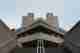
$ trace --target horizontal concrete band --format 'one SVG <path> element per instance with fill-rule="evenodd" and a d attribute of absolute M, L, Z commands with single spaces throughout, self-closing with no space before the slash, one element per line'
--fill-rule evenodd
<path fill-rule="evenodd" d="M 64 39 L 59 38 L 61 37 L 56 37 L 53 35 L 51 36 L 47 34 L 41 33 L 36 33 L 36 34 L 25 36 L 27 37 L 22 37 L 17 40 L 17 41 L 21 43 L 28 42 L 33 40 L 40 39 L 46 40 L 57 43 L 63 43 L 64 41 Z"/>
<path fill-rule="evenodd" d="M 34 27 L 36 26 L 40 26 L 39 25 L 46 27 L 44 28 L 48 28 L 62 35 L 63 35 L 65 34 L 61 32 L 57 30 L 56 31 L 56 27 L 52 27 L 50 24 L 50 26 L 40 23 L 36 24 L 35 25 L 35 26 L 29 26 L 25 29 L 21 30 L 21 31 L 16 33 L 17 35 L 21 33 L 21 32 L 25 32 L 26 31 L 32 28 L 36 28 Z M 26 29 L 27 29 L 27 30 L 26 30 Z"/>

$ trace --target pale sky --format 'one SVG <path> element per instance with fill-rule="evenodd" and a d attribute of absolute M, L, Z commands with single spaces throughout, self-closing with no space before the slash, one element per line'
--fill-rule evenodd
<path fill-rule="evenodd" d="M 80 16 L 79 18 L 80 14 L 80 5 L 79 7 L 80 3 L 79 4 L 80 1 L 78 0 L 0 0 L 0 19 L 2 19 L 10 28 L 14 27 L 19 28 L 21 24 L 21 16 L 26 15 L 29 11 L 33 11 L 34 12 L 36 17 L 39 16 L 45 16 L 46 12 L 50 11 L 54 13 L 55 16 L 56 14 L 59 18 L 60 27 L 66 30 L 70 29 L 79 19 L 80 21 Z"/>

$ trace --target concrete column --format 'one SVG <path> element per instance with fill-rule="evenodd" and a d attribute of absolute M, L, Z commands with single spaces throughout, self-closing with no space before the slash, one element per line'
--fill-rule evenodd
<path fill-rule="evenodd" d="M 46 18 L 47 16 L 47 18 L 46 22 L 50 25 L 57 29 L 58 29 L 59 26 L 58 21 L 58 17 L 57 16 L 53 16 L 53 13 L 47 13 Z"/>
<path fill-rule="evenodd" d="M 33 13 L 28 13 L 28 15 L 27 16 L 23 16 L 22 19 L 22 26 L 25 27 L 26 27 L 32 24 L 33 23 L 33 19 L 34 15 Z"/>

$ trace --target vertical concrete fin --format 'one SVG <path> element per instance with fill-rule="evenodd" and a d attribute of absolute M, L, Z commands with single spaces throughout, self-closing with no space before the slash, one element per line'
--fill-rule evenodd
<path fill-rule="evenodd" d="M 57 30 L 59 26 L 58 21 L 58 17 L 53 15 L 53 13 L 48 13 L 46 14 L 47 20 L 46 22 L 50 25 L 56 28 Z"/>
<path fill-rule="evenodd" d="M 27 16 L 23 16 L 22 19 L 22 26 L 25 27 L 30 26 L 28 25 L 32 24 L 34 16 L 34 13 L 28 13 L 28 15 Z"/>

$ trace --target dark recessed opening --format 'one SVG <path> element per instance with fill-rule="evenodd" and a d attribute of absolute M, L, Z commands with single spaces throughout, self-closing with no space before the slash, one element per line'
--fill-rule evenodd
<path fill-rule="evenodd" d="M 38 40 L 33 40 L 33 41 L 22 43 L 24 49 L 25 48 L 32 47 L 33 48 L 37 48 L 37 47 L 39 43 L 39 46 L 46 48 L 57 48 L 59 44 L 58 43 L 54 43 L 50 41 L 44 40 L 42 41 L 44 42 L 38 43 Z"/>

